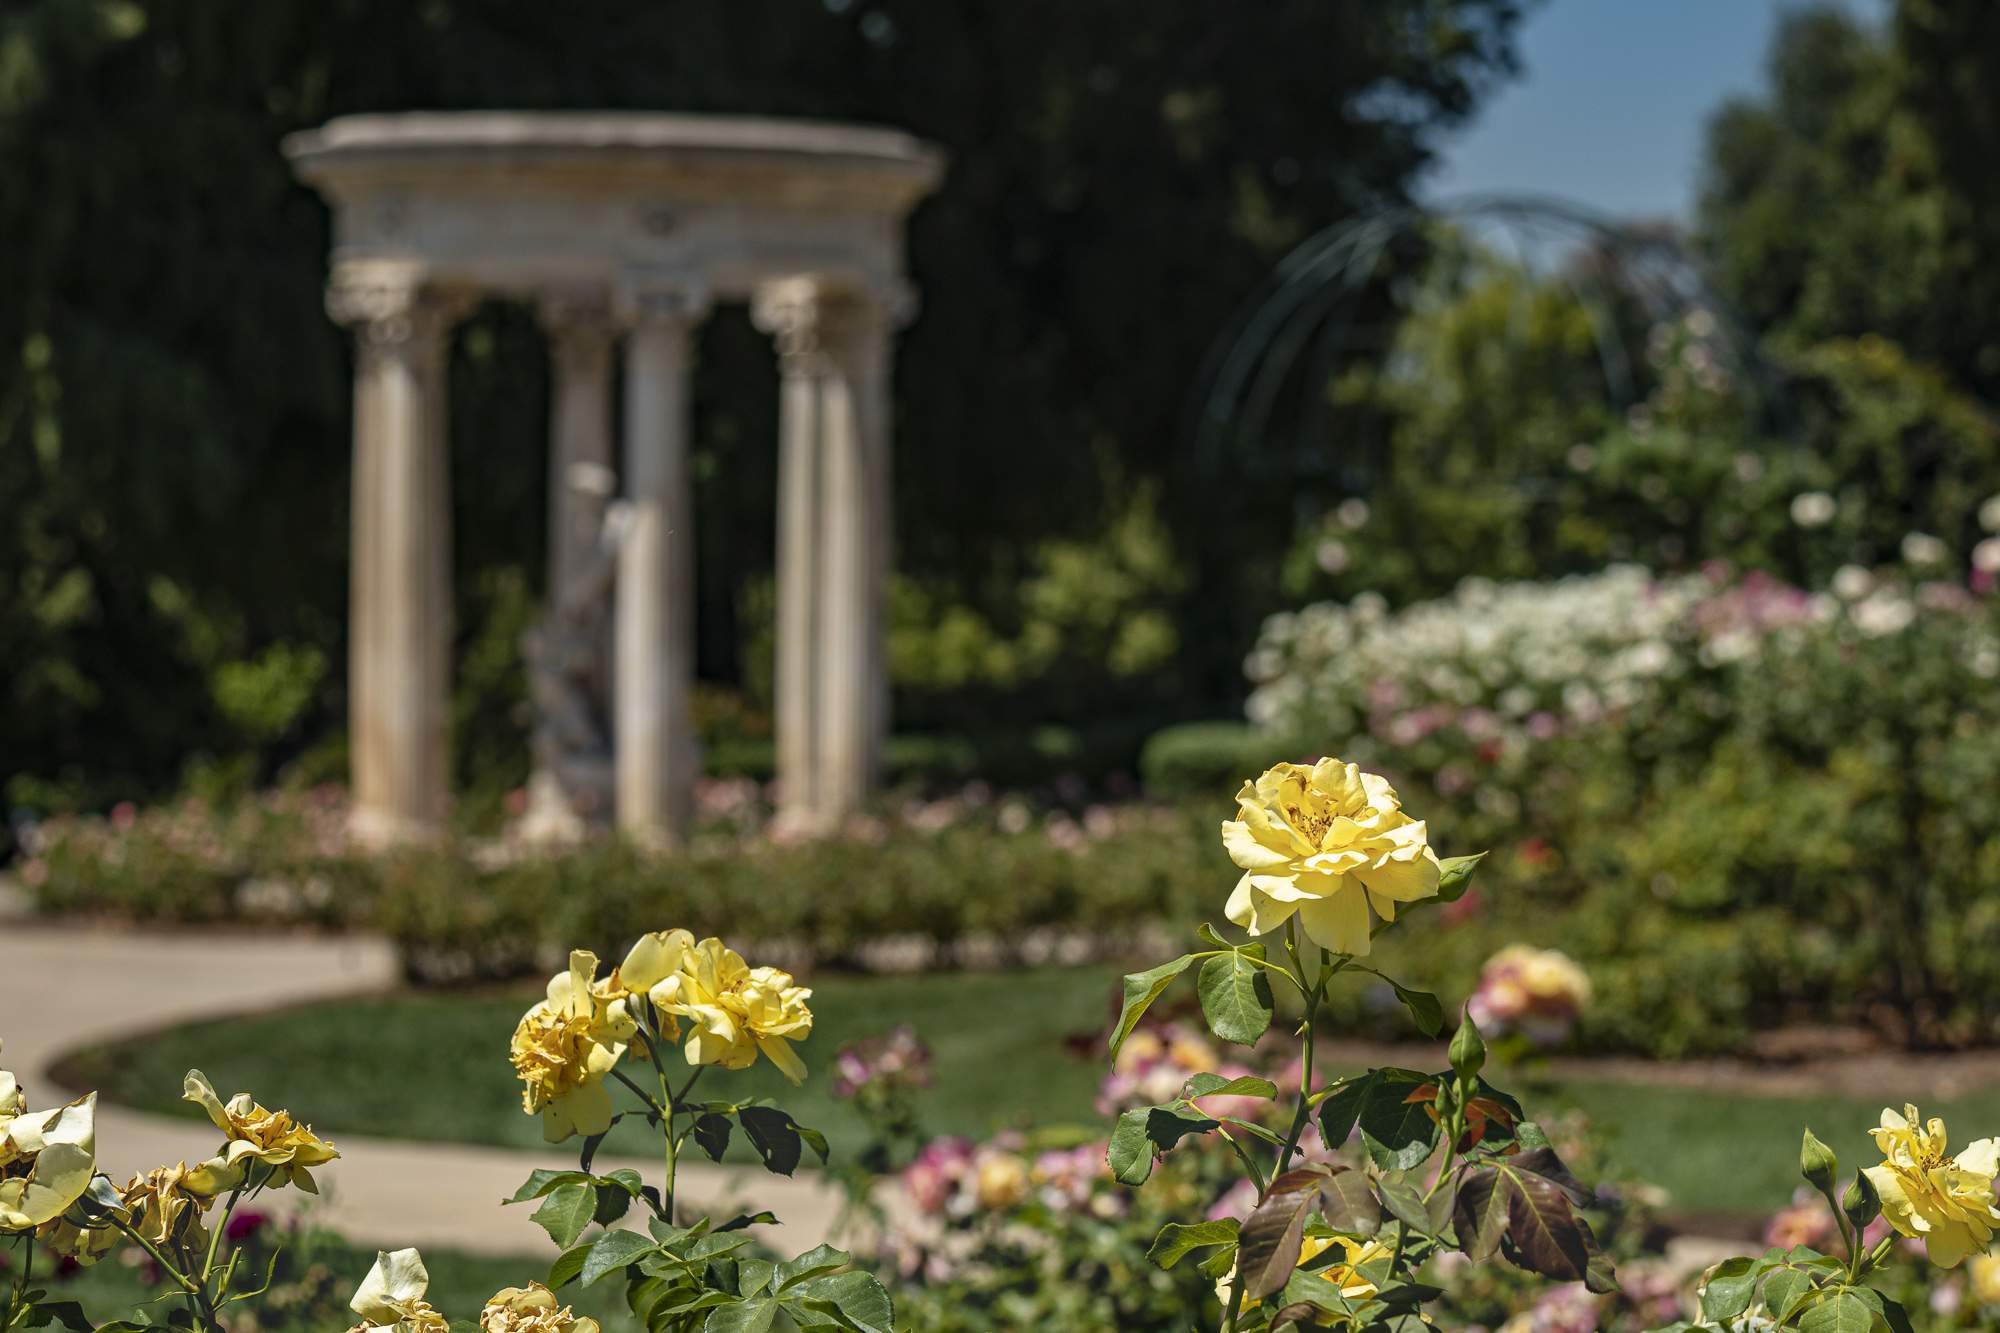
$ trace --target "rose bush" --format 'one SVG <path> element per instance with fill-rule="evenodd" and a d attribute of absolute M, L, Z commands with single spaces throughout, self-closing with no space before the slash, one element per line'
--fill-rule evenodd
<path fill-rule="evenodd" d="M 550 1142 L 582 1139 L 576 1171 L 536 1170 L 507 1203 L 539 1201 L 533 1218 L 561 1248 L 545 1280 L 498 1290 L 478 1316 L 482 1333 L 599 1333 L 595 1320 L 577 1316 L 556 1294 L 573 1284 L 622 1277 L 630 1310 L 649 1333 L 744 1333 L 779 1326 L 815 1333 L 890 1329 L 895 1316 L 885 1287 L 827 1244 L 790 1259 L 765 1258 L 746 1229 L 779 1220 L 762 1210 L 720 1220 L 690 1215 L 676 1195 L 676 1164 L 691 1143 L 719 1162 L 739 1129 L 769 1171 L 790 1175 L 808 1148 L 824 1163 L 826 1139 L 768 1102 L 691 1096 L 709 1070 L 740 1070 L 766 1058 L 796 1084 L 806 1073 L 792 1046 L 811 1034 L 810 992 L 778 968 L 752 967 L 719 940 L 670 929 L 645 934 L 606 975 L 591 952 L 577 949 L 518 1023 L 508 1052 L 528 1114 L 538 1114 Z M 318 1193 L 315 1171 L 339 1160 L 339 1149 L 286 1109 L 269 1109 L 245 1092 L 223 1100 L 197 1069 L 185 1077 L 185 1099 L 202 1107 L 223 1140 L 212 1157 L 137 1173 L 121 1188 L 96 1168 L 93 1094 L 47 1110 L 33 1111 L 15 1076 L 0 1070 L 0 1246 L 12 1241 L 12 1276 L 0 1308 L 0 1333 L 60 1324 L 76 1333 L 130 1333 L 168 1329 L 236 1333 L 248 1312 L 237 1308 L 270 1294 L 280 1251 L 260 1255 L 259 1227 L 239 1225 L 261 1194 L 278 1188 Z M 149 1258 L 179 1306 L 101 1323 L 34 1283 L 36 1250 L 87 1267 L 127 1243 Z M 428 1273 L 416 1250 L 383 1252 L 352 1298 L 358 1333 L 447 1333 L 449 1319 L 428 1302 Z M 660 1133 L 665 1170 L 656 1184 L 628 1168 L 595 1174 L 592 1159 L 612 1124 L 632 1114 Z M 636 1207 L 646 1220 L 644 1232 L 619 1225 Z M 619 1109 L 614 1086 L 632 1099 Z"/>

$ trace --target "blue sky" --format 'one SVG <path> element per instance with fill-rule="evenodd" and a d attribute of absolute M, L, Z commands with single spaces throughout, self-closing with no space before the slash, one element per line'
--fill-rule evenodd
<path fill-rule="evenodd" d="M 1487 190 L 1558 194 L 1615 216 L 1688 218 L 1695 197 L 1704 122 L 1728 95 L 1759 91 L 1767 45 L 1785 0 L 1545 0 L 1530 12 L 1522 31 L 1523 74 L 1488 102 L 1471 125 L 1447 142 L 1423 193 L 1432 199 Z M 1849 8 L 1871 16 L 1883 12 L 1883 0 L 1850 0 Z"/>

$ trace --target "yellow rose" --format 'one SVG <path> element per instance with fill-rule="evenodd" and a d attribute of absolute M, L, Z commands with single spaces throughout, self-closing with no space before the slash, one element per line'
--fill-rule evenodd
<path fill-rule="evenodd" d="M 1587 973 L 1565 954 L 1556 950 L 1540 950 L 1518 945 L 1503 949 L 1498 957 L 1512 956 L 1519 970 L 1520 983 L 1534 999 L 1570 1003 L 1580 1008 L 1588 1004 L 1592 991 Z"/>
<path fill-rule="evenodd" d="M 611 1099 L 602 1082 L 624 1052 L 637 1026 L 627 1013 L 625 1001 L 594 981 L 598 961 L 593 953 L 572 951 L 569 969 L 550 980 L 545 998 L 528 1010 L 519 1023 L 510 1041 L 510 1062 L 523 1084 L 523 1111 L 542 1114 L 545 1139 L 553 1144 L 580 1133 L 590 1137 L 608 1131 L 613 1113 Z"/>
<path fill-rule="evenodd" d="M 805 1002 L 813 992 L 795 984 L 791 974 L 771 967 L 750 968 L 718 939 L 708 938 L 684 952 L 680 968 L 651 987 L 650 996 L 660 1012 L 686 1018 L 690 1025 L 685 1047 L 686 1060 L 692 1066 L 717 1065 L 734 1070 L 749 1067 L 761 1051 L 794 1085 L 803 1081 L 807 1071 L 790 1044 L 811 1035 L 813 1017 Z"/>
<path fill-rule="evenodd" d="M 1886 1161 L 1865 1171 L 1881 1198 L 1884 1215 L 1899 1234 L 1922 1239 L 1931 1261 L 1944 1268 L 1955 1267 L 1969 1255 L 1986 1251 L 2000 1216 L 1994 1200 L 1994 1179 L 2000 1172 L 2000 1140 L 1989 1138 L 1973 1142 L 1955 1157 L 1946 1157 L 1947 1138 L 1943 1121 L 1935 1117 L 1920 1123 L 1917 1108 L 1907 1104 L 1902 1114 L 1884 1108 L 1880 1127 L 1871 1132 Z"/>
<path fill-rule="evenodd" d="M 406 1249 L 393 1252 L 379 1252 L 375 1263 L 350 1302 L 350 1307 L 362 1320 L 353 1333 L 363 1333 L 367 1330 L 392 1330 L 396 1333 L 448 1333 L 449 1322 L 425 1300 L 429 1277 L 418 1250 Z"/>
<path fill-rule="evenodd" d="M 1361 1265 L 1388 1258 L 1392 1252 L 1389 1247 L 1377 1241 L 1363 1241 L 1342 1237 L 1318 1237 L 1309 1235 L 1303 1238 L 1298 1266 L 1302 1268 L 1337 1244 L 1344 1250 L 1344 1258 L 1319 1271 L 1320 1276 L 1337 1287 L 1341 1295 L 1350 1300 L 1364 1300 L 1377 1294 L 1378 1286 L 1359 1271 Z M 1226 1310 L 1236 1270 L 1234 1266 L 1216 1285 L 1217 1298 Z M 1259 1297 L 1247 1297 L 1240 1309 L 1246 1311 L 1260 1305 Z"/>
<path fill-rule="evenodd" d="M 1371 911 L 1387 922 L 1395 918 L 1396 905 L 1436 894 L 1442 867 L 1428 843 L 1425 823 L 1408 818 L 1386 779 L 1330 757 L 1313 767 L 1281 762 L 1238 792 L 1239 818 L 1222 824 L 1223 841 L 1233 861 L 1245 872 L 1227 902 L 1227 918 L 1257 936 L 1277 929 L 1295 914 L 1308 939 L 1334 953 L 1365 955 L 1370 952 Z"/>
<path fill-rule="evenodd" d="M 1016 1153 L 994 1152 L 982 1155 L 974 1170 L 975 1199 L 982 1209 L 993 1210 L 1009 1208 L 1021 1202 L 1027 1195 L 1030 1184 L 1030 1174 L 1026 1163 Z"/>
<path fill-rule="evenodd" d="M 190 1188 L 208 1196 L 225 1191 L 246 1179 L 252 1162 L 272 1168 L 265 1184 L 275 1188 L 289 1183 L 310 1194 L 319 1192 L 309 1169 L 326 1163 L 340 1156 L 332 1143 L 316 1137 L 310 1126 L 296 1122 L 287 1110 L 267 1110 L 246 1093 L 238 1093 L 225 1104 L 219 1098 L 208 1078 L 198 1070 L 190 1070 L 185 1079 L 184 1098 L 203 1107 L 213 1124 L 225 1133 L 227 1140 L 219 1156 L 184 1174 Z"/>
<path fill-rule="evenodd" d="M 31 1113 L 18 1111 L 0 1122 L 0 1232 L 18 1232 L 37 1229 L 59 1217 L 86 1190 L 95 1171 L 94 1109 L 95 1092 L 51 1110 Z M 9 1101 L 17 1107 L 22 1105 L 17 1089 Z"/>
<path fill-rule="evenodd" d="M 596 1320 L 575 1316 L 569 1307 L 560 1305 L 548 1287 L 533 1282 L 527 1288 L 503 1288 L 488 1301 L 479 1318 L 479 1324 L 484 1333 L 600 1333 Z"/>
<path fill-rule="evenodd" d="M 1980 1255 L 1973 1258 L 1968 1268 L 1971 1289 L 1977 1300 L 1986 1305 L 2000 1305 L 2000 1258 L 1992 1255 Z"/>

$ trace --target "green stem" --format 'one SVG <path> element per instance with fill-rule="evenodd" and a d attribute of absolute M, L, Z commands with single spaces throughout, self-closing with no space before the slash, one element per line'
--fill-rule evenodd
<path fill-rule="evenodd" d="M 1246 1168 L 1252 1181 L 1256 1185 L 1260 1203 L 1267 1188 L 1267 1183 L 1255 1160 L 1241 1143 L 1224 1128 L 1219 1128 L 1217 1132 L 1229 1145 Z"/>
<path fill-rule="evenodd" d="M 21 1259 L 21 1268 L 9 1295 L 5 1318 L 0 1320 L 0 1333 L 12 1328 L 18 1316 L 24 1314 L 27 1309 L 26 1294 L 31 1284 L 34 1253 L 33 1233 L 22 1232 L 17 1246 Z"/>
<path fill-rule="evenodd" d="M 226 1231 L 234 1210 L 243 1194 L 247 1179 L 238 1184 L 228 1197 L 221 1215 L 212 1231 L 200 1273 L 199 1281 L 205 1288 L 211 1275 L 221 1240 Z"/>
<path fill-rule="evenodd" d="M 645 1041 L 658 1079 L 664 1155 L 664 1185 L 662 1196 L 664 1219 L 669 1226 L 677 1225 L 675 1217 L 675 1203 L 677 1160 L 680 1142 L 674 1131 L 674 1121 L 679 1104 L 670 1085 L 660 1047 L 647 1035 Z M 692 1087 L 692 1077 L 687 1086 Z"/>
<path fill-rule="evenodd" d="M 612 1071 L 613 1076 L 626 1085 L 649 1108 L 656 1114 L 665 1115 L 664 1110 L 650 1092 L 639 1085 L 620 1069 L 614 1067 Z M 652 1043 L 648 1039 L 645 1043 L 650 1057 L 653 1051 Z"/>
<path fill-rule="evenodd" d="M 1273 1178 L 1287 1170 L 1310 1117 L 1310 1093 L 1313 1080 L 1313 1073 L 1317 1012 L 1325 990 L 1322 985 L 1313 988 L 1308 997 L 1305 1025 L 1299 1103 L 1289 1135 L 1280 1151 Z"/>
<path fill-rule="evenodd" d="M 112 1216 L 113 1225 L 132 1242 L 140 1246 L 182 1290 L 198 1315 L 209 1329 L 219 1330 L 220 1326 L 206 1297 L 206 1292 L 184 1273 L 155 1245 L 127 1222 Z"/>

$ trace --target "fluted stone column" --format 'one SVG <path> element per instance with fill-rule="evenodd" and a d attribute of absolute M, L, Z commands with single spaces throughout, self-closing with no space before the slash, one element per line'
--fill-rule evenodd
<path fill-rule="evenodd" d="M 625 834 L 645 843 L 670 844 L 684 836 L 691 820 L 699 757 L 689 699 L 694 670 L 694 555 L 691 480 L 688 466 L 690 335 L 706 308 L 697 295 L 683 290 L 646 290 L 631 297 L 625 354 L 624 491 L 628 514 L 618 565 L 615 641 L 615 744 L 617 820 Z"/>
<path fill-rule="evenodd" d="M 859 808 L 877 778 L 888 725 L 885 592 L 890 537 L 887 405 L 891 319 L 881 303 L 806 277 L 771 283 L 758 293 L 752 316 L 776 341 L 781 371 L 776 708 L 782 816 L 795 827 L 830 827 Z"/>
<path fill-rule="evenodd" d="M 349 697 L 354 836 L 375 844 L 429 838 L 442 830 L 449 806 L 449 693 L 452 597 L 445 374 L 450 330 L 465 303 L 410 283 L 337 276 L 328 293 L 328 312 L 355 334 Z"/>

